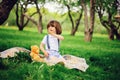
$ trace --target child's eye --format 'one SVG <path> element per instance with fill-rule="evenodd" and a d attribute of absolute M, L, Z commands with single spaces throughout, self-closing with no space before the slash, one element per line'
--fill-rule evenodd
<path fill-rule="evenodd" d="M 50 26 L 53 27 L 55 26 Z"/>

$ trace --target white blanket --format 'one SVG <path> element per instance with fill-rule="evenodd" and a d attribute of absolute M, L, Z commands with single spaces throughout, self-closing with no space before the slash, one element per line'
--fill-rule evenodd
<path fill-rule="evenodd" d="M 71 55 L 63 55 L 63 58 L 51 57 L 50 59 L 46 59 L 45 57 L 45 62 L 49 65 L 51 66 L 57 64 L 57 63 L 61 63 L 65 65 L 64 66 L 70 69 L 77 69 L 82 71 L 85 72 L 89 66 L 86 62 L 87 61 L 83 58 L 81 58 Z"/>
<path fill-rule="evenodd" d="M 70 69 L 77 69 L 82 71 L 85 72 L 89 66 L 86 62 L 85 58 L 81 58 L 71 55 L 63 55 L 63 58 L 52 57 L 49 59 L 44 58 L 44 62 L 49 65 L 51 66 L 57 64 L 57 63 L 61 63 L 65 65 L 64 66 Z M 20 52 L 24 52 L 31 53 L 29 52 L 31 51 L 24 48 L 18 47 L 15 47 L 8 49 L 2 52 L 0 52 L 0 57 L 3 58 L 12 57 L 16 56 L 16 53 Z"/>

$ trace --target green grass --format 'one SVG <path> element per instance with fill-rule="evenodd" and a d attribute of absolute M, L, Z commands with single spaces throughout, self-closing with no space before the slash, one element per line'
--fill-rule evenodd
<path fill-rule="evenodd" d="M 93 41 L 91 42 L 85 42 L 84 39 L 84 34 L 79 32 L 77 32 L 76 36 L 70 36 L 68 32 L 64 31 L 63 30 L 63 35 L 65 38 L 66 39 L 61 42 L 61 46 L 60 51 L 62 55 L 67 54 L 72 54 L 72 55 L 80 57 L 85 58 L 89 67 L 86 72 L 82 72 L 78 70 L 72 69 L 68 69 L 66 68 L 62 65 L 48 66 L 44 63 L 34 62 L 25 61 L 29 59 L 24 58 L 24 56 L 15 58 L 1 59 L 0 60 L 0 76 L 1 80 L 120 80 L 120 61 L 120 42 L 116 40 L 113 41 L 109 40 L 108 41 L 107 35 L 95 34 L 93 36 Z M 17 46 L 26 48 L 30 50 L 30 46 L 33 45 L 39 45 L 43 37 L 46 33 L 46 31 L 45 30 L 43 34 L 39 34 L 36 29 L 32 28 L 27 28 L 23 31 L 18 31 L 17 28 L 13 27 L 0 27 L 0 51 L 6 50 L 6 49 Z"/>

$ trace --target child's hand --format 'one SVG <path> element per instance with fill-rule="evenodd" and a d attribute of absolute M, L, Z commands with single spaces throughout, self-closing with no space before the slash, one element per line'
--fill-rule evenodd
<path fill-rule="evenodd" d="M 60 40 L 64 40 L 64 37 L 60 35 L 56 34 L 52 33 L 54 34 L 50 34 L 52 35 Z"/>
<path fill-rule="evenodd" d="M 46 57 L 48 57 L 49 56 L 47 52 L 45 52 L 44 55 Z"/>

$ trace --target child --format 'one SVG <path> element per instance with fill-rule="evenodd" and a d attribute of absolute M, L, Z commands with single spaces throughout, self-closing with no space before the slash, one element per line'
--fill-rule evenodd
<path fill-rule="evenodd" d="M 64 39 L 64 37 L 60 35 L 62 32 L 61 26 L 59 22 L 55 20 L 51 20 L 47 25 L 47 29 L 48 35 L 45 35 L 40 45 L 40 49 L 44 54 L 44 56 L 48 59 L 51 57 L 62 58 L 62 57 L 59 52 L 59 41 Z"/>
<path fill-rule="evenodd" d="M 49 65 L 56 65 L 54 64 L 58 63 L 62 64 L 71 69 L 74 68 L 84 71 L 87 71 L 85 70 L 89 67 L 88 66 L 86 63 L 85 59 L 81 58 L 78 58 L 74 56 L 69 55 L 65 55 L 62 57 L 59 52 L 59 40 L 63 40 L 65 38 L 59 34 L 63 33 L 62 32 L 61 26 L 59 22 L 55 20 L 53 20 L 49 22 L 47 26 L 47 28 L 48 34 L 44 36 L 44 37 L 40 45 L 40 48 L 42 52 L 43 52 L 45 57 L 47 57 L 43 60 Z"/>

